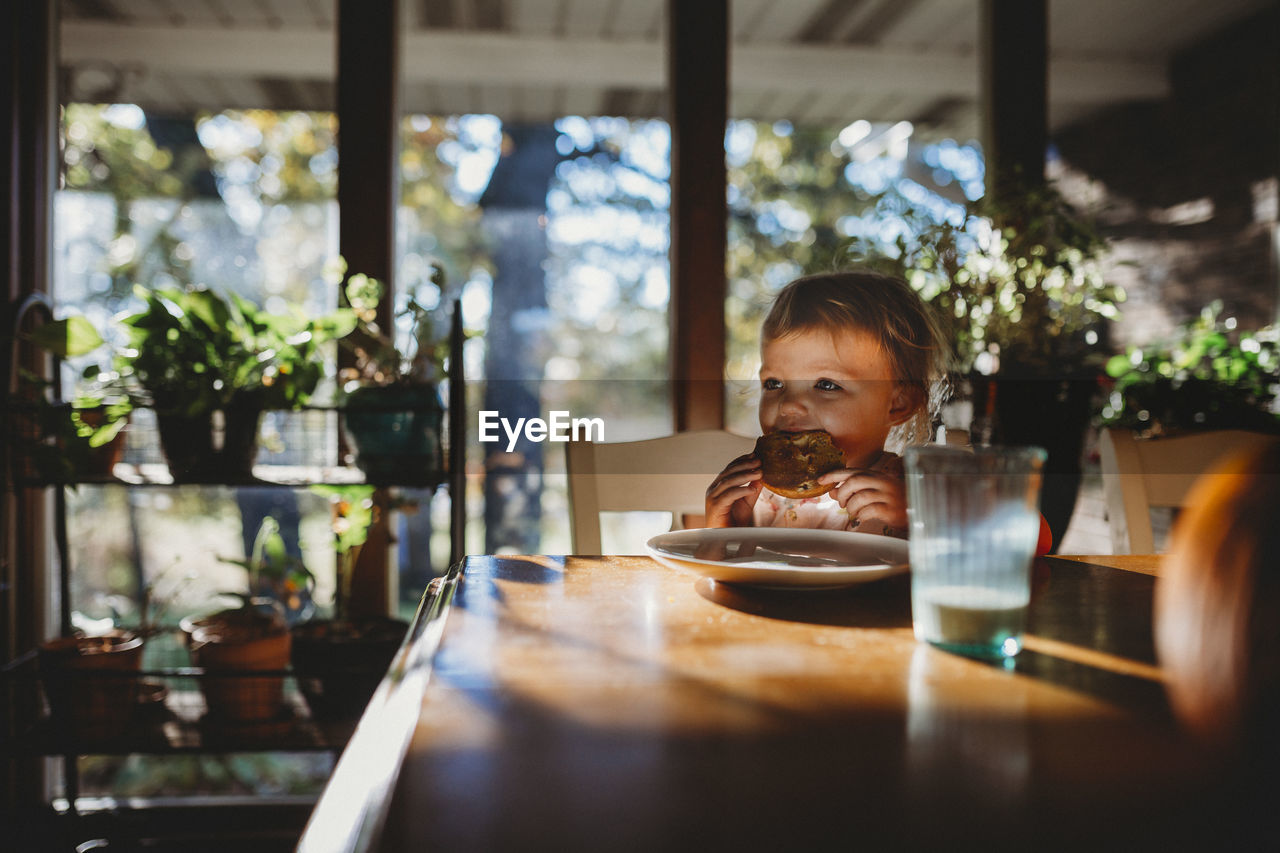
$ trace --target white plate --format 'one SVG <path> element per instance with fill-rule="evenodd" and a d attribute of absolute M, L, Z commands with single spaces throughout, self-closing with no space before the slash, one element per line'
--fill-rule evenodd
<path fill-rule="evenodd" d="M 647 544 L 650 554 L 666 566 L 695 573 L 720 582 L 759 586 L 824 588 L 843 587 L 875 580 L 907 571 L 908 543 L 904 540 L 879 535 L 831 530 L 775 528 L 719 528 L 676 531 L 653 537 Z"/>

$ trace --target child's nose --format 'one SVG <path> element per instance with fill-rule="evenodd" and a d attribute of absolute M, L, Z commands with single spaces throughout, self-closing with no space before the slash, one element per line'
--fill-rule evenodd
<path fill-rule="evenodd" d="M 781 415 L 794 414 L 802 414 L 807 410 L 806 401 L 806 396 L 802 391 L 787 389 L 783 394 L 779 404 L 779 411 Z"/>

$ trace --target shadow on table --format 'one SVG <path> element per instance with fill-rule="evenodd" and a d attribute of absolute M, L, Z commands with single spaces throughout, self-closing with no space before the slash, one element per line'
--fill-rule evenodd
<path fill-rule="evenodd" d="M 704 577 L 697 580 L 693 586 L 700 596 L 716 604 L 742 612 L 773 619 L 819 625 L 873 628 L 911 628 L 910 575 L 903 574 L 872 582 L 839 589 L 816 589 L 792 587 L 774 589 L 722 583 Z"/>
<path fill-rule="evenodd" d="M 1126 708 L 1141 708 L 1163 723 L 1172 723 L 1173 719 L 1163 687 L 1160 681 L 1025 649 L 1014 660 L 1012 670 L 1018 674 L 1034 678 Z"/>
<path fill-rule="evenodd" d="M 1161 682 L 1141 674 L 1142 665 L 1153 666 L 1155 658 L 1151 638 L 1151 577 L 1054 560 L 1037 562 L 1028 632 L 1053 640 L 1052 651 L 1025 649 L 1011 661 L 974 660 L 980 664 L 1010 671 L 1121 706 L 1143 708 L 1165 722 L 1172 720 Z M 910 576 L 904 575 L 841 589 L 763 588 L 720 583 L 704 577 L 694 582 L 695 590 L 706 600 L 737 611 L 771 619 L 834 627 L 911 628 Z M 1101 654 L 1075 659 L 1071 650 L 1097 651 Z M 1125 661 L 1140 665 L 1137 674 L 1124 666 Z"/>

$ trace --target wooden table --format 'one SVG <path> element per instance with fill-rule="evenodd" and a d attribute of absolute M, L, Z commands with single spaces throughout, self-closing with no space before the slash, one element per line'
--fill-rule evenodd
<path fill-rule="evenodd" d="M 1123 569 L 1072 559 L 1037 560 L 1026 649 L 1008 666 L 967 659 L 915 642 L 910 625 L 909 580 L 904 576 L 841 591 L 787 592 L 736 589 L 674 571 L 643 557 L 472 557 L 428 594 L 413 635 L 335 772 L 300 848 L 404 850 L 586 850 L 912 848 L 971 846 L 1051 848 L 1202 843 L 1221 850 L 1229 837 L 1253 839 L 1259 828 L 1240 775 L 1184 741 L 1171 719 L 1155 663 L 1151 629 L 1155 558 L 1134 559 Z"/>

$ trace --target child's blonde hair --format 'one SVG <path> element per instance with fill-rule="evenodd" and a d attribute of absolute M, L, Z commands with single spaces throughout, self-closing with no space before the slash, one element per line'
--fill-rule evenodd
<path fill-rule="evenodd" d="M 879 342 L 899 383 L 911 391 L 916 409 L 913 416 L 890 432 L 889 443 L 895 451 L 909 445 L 930 441 L 933 420 L 948 394 L 947 372 L 948 349 L 933 311 L 903 279 L 867 271 L 847 271 L 806 276 L 792 281 L 779 293 L 762 325 L 763 343 L 801 332 L 822 329 L 836 336 L 842 331 L 857 330 L 874 336 Z"/>

